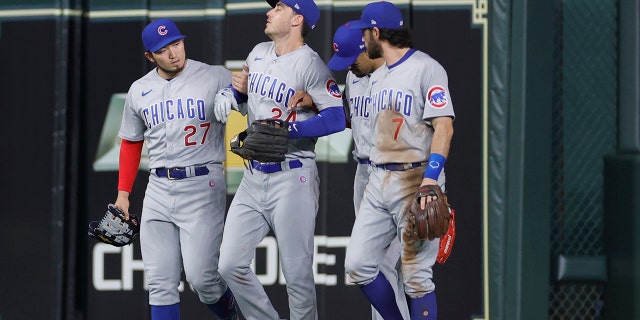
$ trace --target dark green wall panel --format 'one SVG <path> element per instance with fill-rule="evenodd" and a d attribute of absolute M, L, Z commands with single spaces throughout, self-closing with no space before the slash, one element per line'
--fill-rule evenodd
<path fill-rule="evenodd" d="M 0 236 L 0 253 L 3 262 L 0 267 L 0 319 L 52 319 L 55 295 L 53 243 L 47 239 L 52 239 L 51 216 L 52 193 L 53 133 L 55 95 L 53 90 L 55 79 L 55 54 L 41 54 L 51 52 L 55 45 L 55 24 L 51 21 L 24 22 L 10 21 L 2 24 L 2 35 L 0 39 L 0 60 L 8 62 L 3 65 L 4 76 L 0 78 L 0 85 L 3 96 L 0 108 L 3 114 L 0 129 L 0 149 L 3 153 L 1 163 L 3 191 L 5 198 L 3 205 L 5 223 L 12 227 L 4 229 Z M 40 35 L 40 42 L 21 41 L 25 30 Z"/>

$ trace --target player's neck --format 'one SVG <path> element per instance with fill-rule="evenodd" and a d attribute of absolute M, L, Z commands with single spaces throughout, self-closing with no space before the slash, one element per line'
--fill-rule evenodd
<path fill-rule="evenodd" d="M 383 57 L 386 62 L 387 65 L 390 66 L 394 65 L 396 63 L 401 60 L 410 49 L 409 47 L 401 48 L 391 46 L 386 43 L 382 43 L 383 49 Z"/>
<path fill-rule="evenodd" d="M 299 36 L 295 37 L 290 34 L 280 38 L 274 39 L 276 55 L 281 56 L 287 54 L 294 51 L 304 45 L 304 39 Z"/>
<path fill-rule="evenodd" d="M 186 67 L 188 59 L 187 61 L 186 59 L 184 64 L 179 70 L 175 71 L 170 71 L 163 69 L 162 68 L 158 66 L 156 67 L 156 71 L 160 77 L 161 77 L 167 80 L 171 80 L 176 77 L 183 72 Z"/>
<path fill-rule="evenodd" d="M 376 70 L 384 64 L 385 60 L 382 58 L 377 58 L 372 60 L 373 69 L 372 72 Z"/>

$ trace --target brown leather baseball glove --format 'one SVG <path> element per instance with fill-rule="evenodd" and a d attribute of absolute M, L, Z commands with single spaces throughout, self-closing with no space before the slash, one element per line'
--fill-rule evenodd
<path fill-rule="evenodd" d="M 409 226 L 406 231 L 415 233 L 419 240 L 432 240 L 436 238 L 440 238 L 446 234 L 449 227 L 451 216 L 450 207 L 446 196 L 442 191 L 439 185 L 422 185 L 419 189 L 416 195 L 416 200 L 410 207 L 407 217 Z M 433 196 L 437 198 L 425 204 L 425 210 L 421 209 L 420 203 L 422 197 Z"/>

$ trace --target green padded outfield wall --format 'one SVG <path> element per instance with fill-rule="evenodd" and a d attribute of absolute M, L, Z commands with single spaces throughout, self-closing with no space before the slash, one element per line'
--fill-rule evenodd
<path fill-rule="evenodd" d="M 605 158 L 604 223 L 605 253 L 607 253 L 608 277 L 605 302 L 606 319 L 640 319 L 640 307 L 637 302 L 640 296 L 640 91 L 640 55 L 637 51 L 640 44 L 640 1 L 632 0 L 619 2 L 619 82 L 618 149 Z"/>
<path fill-rule="evenodd" d="M 553 137 L 553 194 L 551 243 L 552 283 L 550 294 L 550 319 L 559 319 L 575 313 L 591 319 L 607 318 L 606 292 L 604 286 L 607 279 L 603 232 L 604 157 L 616 151 L 618 71 L 617 64 L 618 1 L 563 1 L 558 11 L 563 23 L 556 26 L 556 54 Z M 571 272 L 564 272 L 562 260 L 566 258 L 582 259 L 586 262 L 591 261 L 598 267 L 590 268 L 588 263 L 576 268 L 591 272 L 579 277 L 571 276 Z"/>

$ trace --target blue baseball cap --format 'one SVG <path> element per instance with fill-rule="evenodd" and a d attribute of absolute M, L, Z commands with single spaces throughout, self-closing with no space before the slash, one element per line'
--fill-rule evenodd
<path fill-rule="evenodd" d="M 164 18 L 162 19 L 158 19 L 153 21 L 146 26 L 142 33 L 142 40 L 147 51 L 155 52 L 161 49 L 167 45 L 177 40 L 185 38 L 187 36 L 182 35 L 175 24 L 171 19 Z"/>
<path fill-rule="evenodd" d="M 314 29 L 320 17 L 320 12 L 317 6 L 313 0 L 267 0 L 267 1 L 271 7 L 275 7 L 279 1 L 292 8 L 295 12 L 303 16 L 306 23 L 310 29 Z"/>
<path fill-rule="evenodd" d="M 360 20 L 351 23 L 351 28 L 362 29 L 366 29 L 376 27 L 380 29 L 399 29 L 403 28 L 403 21 L 402 12 L 393 3 L 384 1 L 368 3 L 363 9 Z"/>
<path fill-rule="evenodd" d="M 353 29 L 348 27 L 352 24 L 352 20 L 340 26 L 336 31 L 333 38 L 333 46 L 334 54 L 327 64 L 329 68 L 335 71 L 338 71 L 346 69 L 353 64 L 361 53 L 365 51 L 365 44 L 362 38 L 362 31 L 359 29 Z"/>

